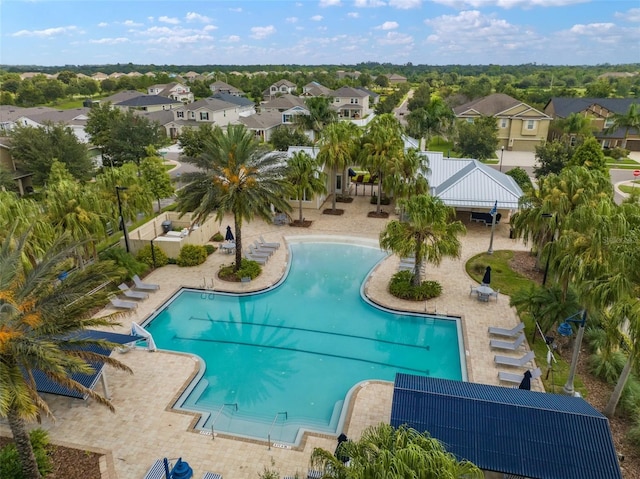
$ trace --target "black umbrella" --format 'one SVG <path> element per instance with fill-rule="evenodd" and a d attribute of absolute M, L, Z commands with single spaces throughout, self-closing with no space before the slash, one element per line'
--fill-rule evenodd
<path fill-rule="evenodd" d="M 335 457 L 341 461 L 341 462 L 346 463 L 348 462 L 350 458 L 343 453 L 342 449 L 343 449 L 342 445 L 343 443 L 348 441 L 348 440 L 347 436 L 343 433 L 341 433 L 338 437 L 338 443 L 335 452 Z"/>
<path fill-rule="evenodd" d="M 482 280 L 482 284 L 484 284 L 489 285 L 491 280 L 491 267 L 489 266 L 487 266 Z"/>
<path fill-rule="evenodd" d="M 234 237 L 230 226 L 227 226 L 227 228 L 225 238 L 226 241 L 234 241 Z"/>
<path fill-rule="evenodd" d="M 519 389 L 530 390 L 531 388 L 531 380 L 532 374 L 528 369 L 524 374 L 524 375 L 523 379 L 519 385 Z"/>

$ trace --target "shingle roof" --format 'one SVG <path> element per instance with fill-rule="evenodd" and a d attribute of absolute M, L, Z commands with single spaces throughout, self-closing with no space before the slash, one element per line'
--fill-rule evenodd
<path fill-rule="evenodd" d="M 502 93 L 496 93 L 472 101 L 454 108 L 454 113 L 457 115 L 463 114 L 467 111 L 472 110 L 484 116 L 493 116 L 508 109 L 516 106 L 522 103 L 522 102 Z"/>
<path fill-rule="evenodd" d="M 244 117 L 240 117 L 239 121 L 243 124 L 250 129 L 270 129 L 282 124 L 282 113 L 278 112 L 264 112 Z"/>
<path fill-rule="evenodd" d="M 216 99 L 217 99 L 243 107 L 246 106 L 253 106 L 254 102 L 245 97 L 240 96 L 232 95 L 228 93 L 217 92 L 210 97 Z"/>
<path fill-rule="evenodd" d="M 143 95 L 135 97 L 116 103 L 117 107 L 118 106 L 137 108 L 149 106 L 160 105 L 182 105 L 182 102 L 164 96 L 158 95 Z"/>
<path fill-rule="evenodd" d="M 345 86 L 338 89 L 328 94 L 330 95 L 328 96 L 340 98 L 357 97 L 361 97 L 359 98 L 370 96 L 367 92 L 354 88 Z"/>
<path fill-rule="evenodd" d="M 538 479 L 623 479 L 607 419 L 581 398 L 509 388 L 402 374 L 396 374 L 390 424 L 395 427 L 405 424 L 421 432 L 427 431 L 433 437 L 443 442 L 447 450 L 458 457 L 469 460 L 482 469 Z"/>
<path fill-rule="evenodd" d="M 146 95 L 138 91 L 132 90 L 124 90 L 108 97 L 98 100 L 102 103 L 111 102 L 109 103 L 115 104 L 136 97 Z"/>
<path fill-rule="evenodd" d="M 578 113 L 584 111 L 594 104 L 599 105 L 614 113 L 621 114 L 626 113 L 631 105 L 635 103 L 639 103 L 639 100 L 635 98 L 579 98 L 553 97 L 547 104 L 553 103 L 554 111 L 556 116 L 562 118 L 566 118 L 572 113 Z"/>

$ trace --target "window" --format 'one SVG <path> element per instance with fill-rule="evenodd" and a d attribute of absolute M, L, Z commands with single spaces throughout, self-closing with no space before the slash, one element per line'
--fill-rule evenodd
<path fill-rule="evenodd" d="M 176 113 L 176 117 L 179 118 L 184 118 L 184 111 L 177 111 Z"/>
<path fill-rule="evenodd" d="M 310 190 L 306 189 L 304 189 L 302 197 L 302 201 L 311 201 L 313 198 L 313 194 Z M 299 199 L 296 193 L 296 195 L 291 196 L 290 199 L 292 201 L 298 201 Z"/>
<path fill-rule="evenodd" d="M 200 120 L 203 121 L 208 121 L 209 119 L 209 113 L 207 112 L 200 112 Z"/>
<path fill-rule="evenodd" d="M 533 130 L 535 127 L 535 120 L 527 120 L 526 127 L 527 130 Z"/>
<path fill-rule="evenodd" d="M 500 124 L 500 128 L 504 129 L 505 128 L 507 127 L 507 119 L 501 119 Z"/>
<path fill-rule="evenodd" d="M 466 119 L 467 123 L 473 124 L 474 123 L 474 119 L 472 118 L 468 118 Z"/>
<path fill-rule="evenodd" d="M 341 100 L 337 97 L 335 97 L 334 102 L 335 103 L 339 103 L 340 101 Z"/>
<path fill-rule="evenodd" d="M 606 118 L 604 124 L 604 129 L 606 129 L 612 127 L 614 124 L 614 120 L 611 118 Z"/>
<path fill-rule="evenodd" d="M 350 103 L 353 104 L 358 104 L 358 98 L 351 98 L 351 99 Z"/>

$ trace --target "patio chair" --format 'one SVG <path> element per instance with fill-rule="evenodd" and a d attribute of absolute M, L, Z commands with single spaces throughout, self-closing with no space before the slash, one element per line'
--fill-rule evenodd
<path fill-rule="evenodd" d="M 478 293 L 477 288 L 472 285 L 470 285 L 470 292 L 469 294 L 470 296 L 474 294 L 475 292 L 476 296 Z"/>
<path fill-rule="evenodd" d="M 512 342 L 494 339 L 490 341 L 490 347 L 496 349 L 512 350 L 513 351 L 517 350 L 525 341 L 525 336 L 522 332 L 519 337 Z"/>
<path fill-rule="evenodd" d="M 525 326 L 523 322 L 521 322 L 513 328 L 509 329 L 497 327 L 488 327 L 488 333 L 492 335 L 508 337 L 509 338 L 515 338 L 523 331 Z"/>
<path fill-rule="evenodd" d="M 118 287 L 122 292 L 123 295 L 128 298 L 133 299 L 145 299 L 149 297 L 148 293 L 140 291 L 135 291 L 129 288 L 125 283 L 121 283 Z"/>
<path fill-rule="evenodd" d="M 131 301 L 125 300 L 115 297 L 111 297 L 110 300 L 111 305 L 115 307 L 116 308 L 121 309 L 132 310 L 137 308 L 138 304 L 138 303 Z"/>
<path fill-rule="evenodd" d="M 157 284 L 146 283 L 141 280 L 138 275 L 134 275 L 133 280 L 135 285 L 135 289 L 149 291 L 155 291 L 160 289 L 160 286 Z"/>
<path fill-rule="evenodd" d="M 514 373 L 502 371 L 498 371 L 498 377 L 500 381 L 509 382 L 509 383 L 518 384 L 522 381 L 524 373 Z M 542 374 L 540 368 L 536 368 L 530 371 L 532 375 L 530 379 L 536 379 L 540 378 Z"/>
<path fill-rule="evenodd" d="M 513 358 L 515 357 L 496 355 L 494 358 L 494 362 L 498 365 L 520 367 L 522 367 L 534 359 L 535 355 L 533 351 L 526 352 L 526 354 L 519 358 Z"/>
<path fill-rule="evenodd" d="M 261 234 L 259 237 L 259 243 L 261 247 L 268 248 L 278 249 L 280 247 L 280 243 L 278 242 L 266 242 L 262 236 Z"/>

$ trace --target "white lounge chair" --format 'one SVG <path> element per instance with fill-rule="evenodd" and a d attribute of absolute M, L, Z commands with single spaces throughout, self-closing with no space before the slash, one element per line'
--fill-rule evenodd
<path fill-rule="evenodd" d="M 278 249 L 280 247 L 280 243 L 278 242 L 266 242 L 262 236 L 259 236 L 259 244 L 261 247 L 268 248 Z"/>
<path fill-rule="evenodd" d="M 513 373 L 509 372 L 499 371 L 498 374 L 499 380 L 502 381 L 516 384 L 520 384 L 524 377 L 524 373 Z M 533 370 L 531 370 L 531 375 L 532 373 L 531 379 L 537 379 L 541 377 L 541 372 L 540 368 L 536 368 Z"/>
<path fill-rule="evenodd" d="M 534 359 L 535 355 L 533 351 L 526 352 L 526 354 L 519 358 L 497 355 L 494 358 L 494 362 L 499 365 L 522 367 Z"/>
<path fill-rule="evenodd" d="M 249 254 L 245 252 L 244 254 L 244 258 L 248 260 L 254 261 L 260 264 L 260 265 L 264 265 L 268 262 L 267 261 L 268 258 L 264 257 L 255 256 L 251 254 Z"/>
<path fill-rule="evenodd" d="M 262 254 L 268 254 L 270 257 L 275 251 L 275 249 L 273 248 L 262 247 L 257 241 L 253 241 L 255 242 L 250 246 L 250 250 L 255 251 Z"/>
<path fill-rule="evenodd" d="M 517 337 L 524 329 L 525 326 L 523 322 L 520 322 L 518 325 L 511 329 L 502 328 L 496 327 L 489 327 L 488 330 L 489 334 L 506 337 L 513 338 Z"/>
<path fill-rule="evenodd" d="M 263 250 L 259 250 L 253 245 L 249 245 L 250 254 L 254 256 L 263 257 L 268 259 L 271 255 L 273 252 L 272 250 L 268 251 Z"/>
<path fill-rule="evenodd" d="M 136 289 L 147 291 L 155 291 L 160 289 L 160 286 L 157 284 L 146 283 L 141 280 L 138 275 L 133 275 L 133 279 L 135 286 Z"/>
<path fill-rule="evenodd" d="M 117 287 L 122 291 L 123 295 L 128 298 L 133 299 L 145 299 L 149 297 L 148 293 L 141 291 L 135 291 L 129 288 L 126 284 L 122 283 Z"/>
<path fill-rule="evenodd" d="M 525 342 L 525 336 L 522 332 L 519 337 L 512 342 L 500 340 L 492 339 L 490 342 L 490 348 L 509 350 L 515 351 Z"/>
<path fill-rule="evenodd" d="M 138 304 L 138 303 L 131 301 L 125 300 L 115 297 L 111 297 L 110 300 L 112 306 L 119 309 L 133 310 L 133 309 L 137 308 Z"/>

